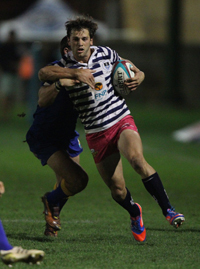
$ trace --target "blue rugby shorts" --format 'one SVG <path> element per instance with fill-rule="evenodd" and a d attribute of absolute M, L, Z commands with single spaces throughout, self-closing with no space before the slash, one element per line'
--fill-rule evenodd
<path fill-rule="evenodd" d="M 37 141 L 28 134 L 27 137 L 27 142 L 29 145 L 30 151 L 34 153 L 34 154 L 41 162 L 43 166 L 47 164 L 47 161 L 51 156 L 53 154 L 57 151 L 62 150 L 66 151 L 69 155 L 71 157 L 75 157 L 79 155 L 83 150 L 79 140 L 79 133 L 75 130 L 74 136 L 66 143 L 61 144 L 63 143 L 61 141 L 55 142 L 55 141 L 51 143 L 50 141 L 43 143 L 39 142 L 41 141 Z"/>

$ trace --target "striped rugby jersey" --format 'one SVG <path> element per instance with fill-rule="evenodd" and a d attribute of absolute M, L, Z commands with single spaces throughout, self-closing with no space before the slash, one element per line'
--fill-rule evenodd
<path fill-rule="evenodd" d="M 89 60 L 88 63 L 80 63 L 75 60 L 71 51 L 68 54 L 68 58 L 64 57 L 61 60 L 59 65 L 66 67 L 73 68 L 80 68 L 96 70 L 93 74 L 95 81 L 95 89 L 93 89 L 86 84 L 82 83 L 70 88 L 65 88 L 68 92 L 70 98 L 79 114 L 79 117 L 84 126 L 85 132 L 88 133 L 93 133 L 105 130 L 112 126 L 124 117 L 130 114 L 130 112 L 126 104 L 124 99 L 120 96 L 116 95 L 113 87 L 111 81 L 112 80 L 111 75 L 113 66 L 116 61 L 120 59 L 119 55 L 113 50 L 108 47 L 96 46 L 92 46 L 91 48 L 93 51 Z"/>

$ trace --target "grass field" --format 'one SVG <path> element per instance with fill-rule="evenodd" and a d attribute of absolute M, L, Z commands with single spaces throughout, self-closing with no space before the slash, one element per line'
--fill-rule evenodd
<path fill-rule="evenodd" d="M 147 239 L 145 243 L 138 243 L 133 239 L 130 229 L 129 215 L 112 200 L 108 189 L 102 181 L 96 170 L 91 156 L 86 144 L 82 127 L 78 125 L 84 150 L 81 157 L 81 163 L 89 175 L 90 180 L 86 189 L 81 193 L 70 199 L 61 214 L 62 229 L 59 233 L 58 238 L 53 239 L 43 236 L 44 226 L 43 206 L 40 199 L 45 192 L 51 190 L 55 181 L 53 172 L 47 167 L 42 167 L 39 162 L 29 151 L 27 144 L 23 142 L 29 125 L 26 121 L 26 117 L 22 118 L 15 116 L 10 124 L 0 124 L 0 139 L 1 147 L 0 162 L 1 180 L 5 182 L 6 192 L 1 200 L 1 212 L 0 216 L 9 240 L 12 245 L 19 245 L 25 248 L 35 248 L 44 250 L 46 254 L 44 261 L 40 266 L 41 269 L 95 269 L 170 268 L 200 268 L 200 213 L 200 144 L 182 144 L 175 141 L 171 138 L 172 131 L 183 127 L 200 119 L 200 111 L 192 111 L 178 110 L 174 108 L 154 106 L 144 106 L 140 104 L 134 104 L 131 109 L 143 141 L 144 153 L 147 160 L 158 172 L 168 193 L 171 202 L 177 210 L 185 215 L 186 220 L 182 227 L 177 230 L 170 226 L 162 215 L 159 207 L 146 191 L 139 177 L 130 167 L 127 161 L 123 159 L 125 177 L 127 186 L 130 190 L 134 199 L 142 205 L 144 222 L 147 229 Z M 13 268 L 30 268 L 27 264 L 17 263 Z M 22 112 L 22 108 L 17 108 L 16 115 Z M 7 268 L 4 264 L 0 262 L 0 268 Z"/>

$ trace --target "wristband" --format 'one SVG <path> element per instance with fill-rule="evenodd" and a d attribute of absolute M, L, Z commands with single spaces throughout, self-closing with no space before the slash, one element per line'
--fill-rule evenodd
<path fill-rule="evenodd" d="M 62 87 L 59 80 L 55 82 L 55 87 L 57 92 L 61 92 L 60 91 Z"/>

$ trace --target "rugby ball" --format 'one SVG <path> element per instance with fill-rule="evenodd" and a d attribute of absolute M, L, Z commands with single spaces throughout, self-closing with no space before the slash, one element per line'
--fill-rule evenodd
<path fill-rule="evenodd" d="M 121 96 L 125 96 L 129 94 L 130 93 L 130 89 L 126 86 L 124 85 L 124 81 L 127 79 L 129 79 L 135 76 L 135 73 L 130 69 L 132 65 L 131 64 L 130 62 L 123 60 L 119 60 L 117 61 L 116 61 L 113 67 L 112 74 L 112 80 L 114 88 L 118 94 L 119 93 Z"/>

